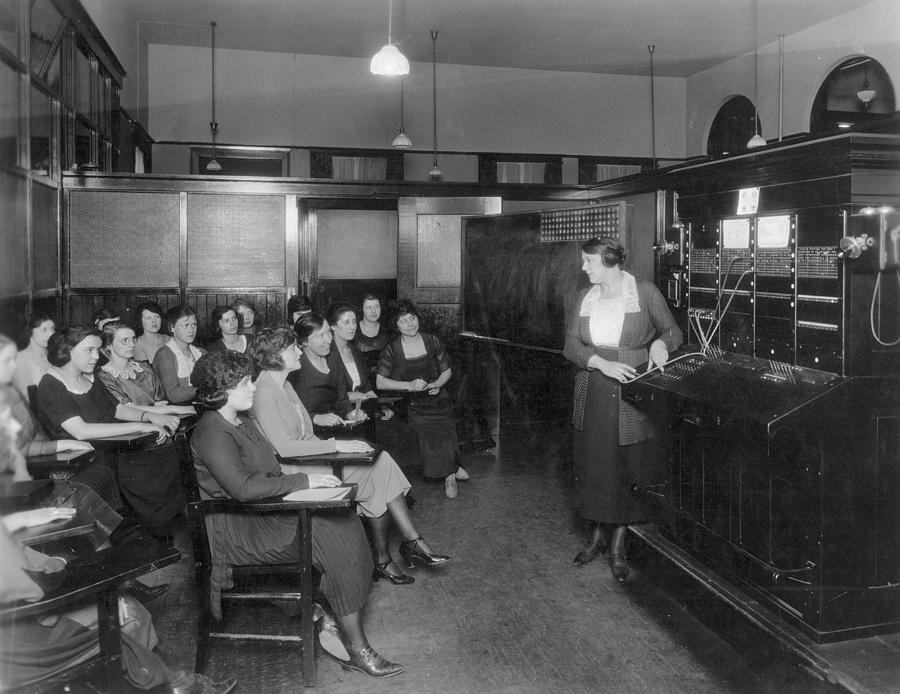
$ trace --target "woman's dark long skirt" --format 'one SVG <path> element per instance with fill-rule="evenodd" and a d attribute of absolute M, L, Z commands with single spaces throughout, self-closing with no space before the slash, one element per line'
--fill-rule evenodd
<path fill-rule="evenodd" d="M 576 508 L 581 517 L 595 522 L 613 524 L 630 524 L 648 520 L 649 514 L 641 500 L 632 493 L 632 485 L 645 486 L 661 483 L 661 476 L 656 454 L 656 441 L 652 438 L 635 444 L 624 446 L 619 445 L 619 419 L 620 385 L 596 371 L 591 371 L 589 377 L 583 431 L 574 431 L 574 481 L 577 493 Z"/>

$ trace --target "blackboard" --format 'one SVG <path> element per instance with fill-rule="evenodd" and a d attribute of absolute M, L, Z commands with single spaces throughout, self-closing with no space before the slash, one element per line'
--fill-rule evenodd
<path fill-rule="evenodd" d="M 540 242 L 540 213 L 525 213 L 502 216 L 463 218 L 463 327 L 466 332 L 519 344 L 559 350 L 563 349 L 566 311 L 578 289 L 587 286 L 587 278 L 581 270 L 581 241 L 565 241 L 545 243 Z"/>

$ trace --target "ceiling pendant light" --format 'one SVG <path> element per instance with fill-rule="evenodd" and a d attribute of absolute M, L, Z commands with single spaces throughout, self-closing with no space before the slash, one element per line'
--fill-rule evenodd
<path fill-rule="evenodd" d="M 747 143 L 747 148 L 750 149 L 761 147 L 767 144 L 766 140 L 761 136 L 758 115 L 758 0 L 754 0 L 754 134 Z"/>
<path fill-rule="evenodd" d="M 370 72 L 375 75 L 394 76 L 399 76 L 408 75 L 410 71 L 409 61 L 392 42 L 391 30 L 392 28 L 392 0 L 389 0 L 389 16 L 388 39 L 387 43 L 372 59 L 370 63 Z"/>
<path fill-rule="evenodd" d="M 433 166 L 429 173 L 430 179 L 441 179 L 442 173 L 438 165 L 437 148 L 437 107 L 436 84 L 436 42 L 438 34 L 437 30 L 431 30 L 432 46 L 433 98 Z"/>
<path fill-rule="evenodd" d="M 215 104 L 215 36 L 216 22 L 211 22 L 211 91 L 211 117 L 210 126 L 212 142 L 212 157 L 205 167 L 208 172 L 218 172 L 222 170 L 222 166 L 216 159 L 216 139 L 218 124 L 216 121 Z"/>
<path fill-rule="evenodd" d="M 392 147 L 396 149 L 407 149 L 413 146 L 411 139 L 405 134 L 404 127 L 404 81 L 401 77 L 400 84 L 400 128 L 392 143 Z"/>
<path fill-rule="evenodd" d="M 856 96 L 862 103 L 865 108 L 868 108 L 871 102 L 877 94 L 876 90 L 871 88 L 868 79 L 868 60 L 866 60 L 864 64 L 864 81 L 860 90 L 856 92 Z"/>

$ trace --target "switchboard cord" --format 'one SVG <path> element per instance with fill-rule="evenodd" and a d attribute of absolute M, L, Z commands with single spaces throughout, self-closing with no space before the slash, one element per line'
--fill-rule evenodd
<path fill-rule="evenodd" d="M 900 337 L 891 342 L 884 341 L 878 333 L 876 326 L 876 301 L 878 304 L 880 313 L 881 297 L 881 286 L 882 272 L 879 271 L 877 276 L 870 306 L 870 328 L 874 339 L 881 345 L 887 347 L 892 347 L 900 345 Z M 900 288 L 900 269 L 896 273 L 898 281 L 898 288 Z"/>

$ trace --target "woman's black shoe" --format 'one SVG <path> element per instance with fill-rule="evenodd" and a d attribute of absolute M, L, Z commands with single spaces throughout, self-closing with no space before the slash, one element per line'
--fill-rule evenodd
<path fill-rule="evenodd" d="M 427 566 L 432 566 L 442 564 L 449 561 L 450 557 L 445 555 L 431 554 L 421 549 L 418 545 L 423 538 L 420 536 L 414 539 L 401 542 L 400 547 L 400 553 L 403 558 L 407 562 L 408 568 L 414 568 L 413 559 L 417 559 Z"/>
<path fill-rule="evenodd" d="M 153 586 L 134 580 L 124 588 L 135 598 L 142 603 L 146 603 L 165 593 L 169 588 L 169 583 L 164 583 Z"/>
<path fill-rule="evenodd" d="M 625 557 L 620 554 L 611 554 L 609 558 L 609 563 L 612 575 L 614 579 L 621 583 L 625 582 L 629 574 L 629 568 Z"/>
<path fill-rule="evenodd" d="M 626 559 L 625 548 L 627 532 L 627 526 L 621 525 L 615 527 L 611 536 L 609 563 L 614 579 L 621 583 L 627 579 L 629 572 L 629 568 Z"/>
<path fill-rule="evenodd" d="M 578 552 L 573 561 L 574 566 L 579 568 L 591 562 L 606 551 L 606 547 L 596 543 L 591 542 Z"/>
<path fill-rule="evenodd" d="M 386 570 L 390 563 L 390 562 L 375 564 L 372 575 L 373 581 L 377 581 L 383 579 L 394 585 L 406 585 L 411 584 L 415 581 L 414 577 L 408 575 L 403 573 L 394 574 Z"/>

